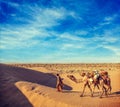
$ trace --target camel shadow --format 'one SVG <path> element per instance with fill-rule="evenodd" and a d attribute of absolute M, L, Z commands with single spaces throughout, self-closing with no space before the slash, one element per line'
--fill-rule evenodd
<path fill-rule="evenodd" d="M 116 91 L 116 92 L 109 93 L 108 95 L 109 96 L 104 98 L 116 97 L 120 97 L 120 91 Z M 93 97 L 98 97 L 99 96 L 99 92 L 93 92 L 95 93 Z"/>
<path fill-rule="evenodd" d="M 63 93 L 80 93 L 80 91 L 74 91 L 64 90 Z"/>
<path fill-rule="evenodd" d="M 118 92 L 114 92 L 114 94 L 120 95 L 120 91 L 116 91 Z"/>
<path fill-rule="evenodd" d="M 116 92 L 111 93 L 108 97 L 120 97 L 120 91 L 116 91 Z"/>

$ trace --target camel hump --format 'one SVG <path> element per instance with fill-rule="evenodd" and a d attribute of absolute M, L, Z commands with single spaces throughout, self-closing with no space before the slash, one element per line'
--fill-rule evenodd
<path fill-rule="evenodd" d="M 100 74 L 103 75 L 108 75 L 108 72 L 106 71 L 101 71 Z"/>

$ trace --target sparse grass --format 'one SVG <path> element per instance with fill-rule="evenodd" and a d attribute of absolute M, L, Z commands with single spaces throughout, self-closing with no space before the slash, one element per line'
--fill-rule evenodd
<path fill-rule="evenodd" d="M 38 67 L 43 67 L 51 71 L 55 71 L 59 73 L 65 72 L 67 73 L 80 72 L 84 71 L 85 72 L 89 72 L 95 70 L 102 71 L 100 70 L 105 70 L 109 72 L 110 71 L 114 71 L 112 72 L 117 71 L 119 71 L 120 69 L 120 63 L 94 63 L 88 64 L 82 63 L 84 64 L 79 63 L 81 64 L 10 64 L 14 66 L 28 68 L 36 67 L 40 68 Z"/>

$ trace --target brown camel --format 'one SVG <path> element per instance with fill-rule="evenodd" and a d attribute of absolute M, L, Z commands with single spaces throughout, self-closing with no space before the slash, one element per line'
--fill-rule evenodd
<path fill-rule="evenodd" d="M 91 94 L 91 96 L 93 96 L 95 89 L 96 86 L 99 90 L 99 92 L 101 88 L 101 92 L 100 97 L 101 99 L 103 95 L 104 94 L 104 92 L 107 97 L 109 90 L 111 94 L 111 89 L 112 89 L 111 85 L 111 81 L 109 77 L 107 72 L 95 73 L 94 72 L 88 73 L 83 72 L 82 74 L 81 72 L 81 76 L 83 77 L 83 80 L 78 82 L 78 80 L 72 75 L 68 75 L 67 77 L 76 83 L 84 82 L 84 85 L 83 90 L 80 96 L 80 98 L 81 96 L 82 98 L 85 91 L 87 85 L 90 90 Z M 93 84 L 94 86 L 93 91 L 91 87 L 91 86 Z"/>
<path fill-rule="evenodd" d="M 87 85 L 91 93 L 91 96 L 93 96 L 91 85 L 93 81 L 92 80 L 89 74 L 90 73 L 84 73 L 84 71 L 81 75 L 83 78 L 84 85 L 83 90 L 80 96 L 80 98 L 81 96 L 82 98 L 85 91 Z"/>
<path fill-rule="evenodd" d="M 100 91 L 101 90 L 100 98 L 102 98 L 103 94 L 105 93 L 106 96 L 108 96 L 108 92 L 112 93 L 111 92 L 112 89 L 111 84 L 111 80 L 109 76 L 108 77 L 108 72 L 104 71 L 100 72 L 102 73 L 92 73 L 94 72 L 90 73 L 86 73 L 88 74 L 82 73 L 82 75 L 80 76 L 86 77 L 86 78 L 83 90 L 82 94 L 80 96 L 82 97 L 84 93 L 84 92 L 87 85 L 91 92 L 91 84 L 95 85 L 94 86 L 93 90 L 91 94 L 91 96 L 93 96 L 95 88 L 96 86 L 99 90 Z"/>
<path fill-rule="evenodd" d="M 109 92 L 110 94 L 112 89 L 111 84 L 111 80 L 109 76 L 108 77 L 108 72 L 104 71 L 103 70 L 100 74 L 100 78 L 99 82 L 102 89 L 102 92 L 100 96 L 101 99 L 104 93 L 105 93 L 106 96 L 108 96 Z"/>
<path fill-rule="evenodd" d="M 76 76 L 71 75 L 67 75 L 67 77 L 71 80 L 76 83 L 79 83 L 84 82 L 84 87 L 82 92 L 80 96 L 83 97 L 84 92 L 86 88 L 87 85 L 90 90 L 91 94 L 91 96 L 93 96 L 92 91 L 91 85 L 93 81 L 92 80 L 90 77 L 90 74 L 86 73 L 82 72 L 84 73 L 81 73 L 81 75 L 83 78 L 81 81 L 79 78 L 79 80 L 74 77 Z"/>

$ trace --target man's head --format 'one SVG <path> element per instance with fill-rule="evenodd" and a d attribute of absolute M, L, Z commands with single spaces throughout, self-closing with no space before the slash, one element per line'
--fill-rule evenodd
<path fill-rule="evenodd" d="M 59 74 L 56 75 L 59 76 Z"/>

